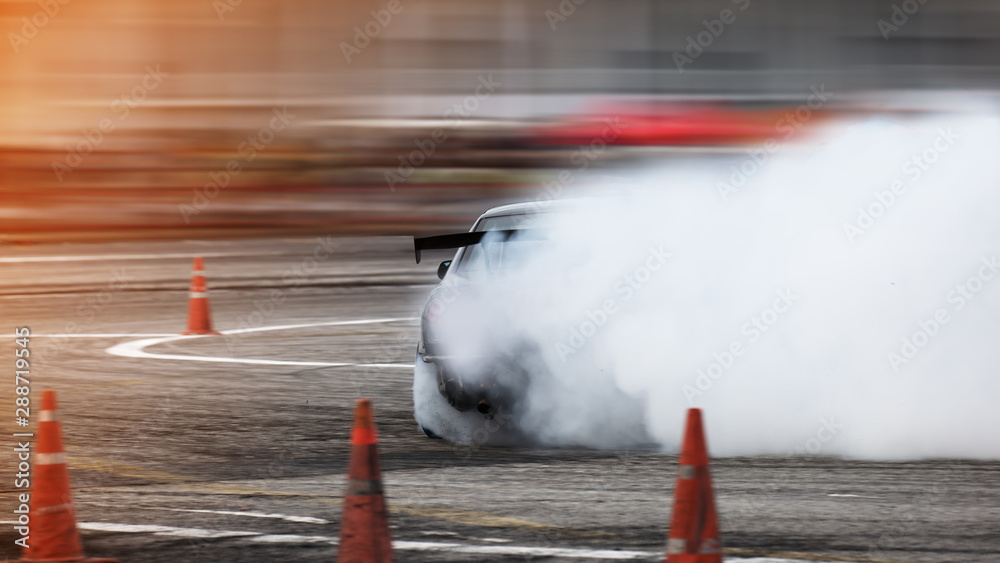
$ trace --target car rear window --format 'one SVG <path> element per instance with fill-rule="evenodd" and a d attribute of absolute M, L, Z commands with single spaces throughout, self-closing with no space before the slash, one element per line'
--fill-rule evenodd
<path fill-rule="evenodd" d="M 458 265 L 458 271 L 469 277 L 488 274 L 494 274 L 514 263 L 524 260 L 535 249 L 541 245 L 543 241 L 514 239 L 504 242 L 490 242 L 488 235 L 482 243 L 470 246 L 466 248 Z M 539 228 L 540 218 L 538 214 L 518 214 L 483 218 L 475 227 L 476 232 L 488 231 Z"/>

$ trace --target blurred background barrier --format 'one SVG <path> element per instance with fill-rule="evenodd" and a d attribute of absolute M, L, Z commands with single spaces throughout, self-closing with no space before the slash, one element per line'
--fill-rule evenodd
<path fill-rule="evenodd" d="M 10 242 L 50 239 L 157 238 L 329 233 L 408 234 L 444 232 L 467 226 L 472 216 L 492 204 L 534 197 L 545 183 L 557 182 L 561 195 L 572 191 L 584 171 L 629 168 L 676 155 L 741 153 L 772 138 L 782 142 L 839 114 L 955 111 L 945 91 L 979 91 L 989 100 L 1000 78 L 1000 5 L 968 0 L 843 1 L 743 0 L 683 1 L 625 0 L 377 1 L 109 0 L 0 1 L 0 21 L 6 44 L 0 51 L 0 240 Z"/>

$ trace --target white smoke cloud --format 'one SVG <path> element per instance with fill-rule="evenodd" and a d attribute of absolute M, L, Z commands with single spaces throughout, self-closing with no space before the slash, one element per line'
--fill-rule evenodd
<path fill-rule="evenodd" d="M 880 119 L 832 126 L 813 144 L 784 147 L 755 167 L 738 158 L 679 161 L 637 174 L 626 186 L 601 187 L 549 218 L 552 240 L 533 245 L 522 266 L 465 298 L 462 351 L 528 341 L 536 353 L 526 355 L 538 382 L 520 416 L 521 429 L 542 443 L 616 448 L 652 440 L 671 450 L 678 445 L 687 407 L 703 407 L 712 455 L 807 453 L 881 459 L 932 457 L 1000 458 L 1000 222 L 1000 127 L 993 116 L 965 114 L 902 122 Z M 734 175 L 731 165 L 751 173 Z"/>

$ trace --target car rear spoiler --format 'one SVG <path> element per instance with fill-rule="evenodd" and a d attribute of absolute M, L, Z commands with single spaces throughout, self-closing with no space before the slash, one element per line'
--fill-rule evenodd
<path fill-rule="evenodd" d="M 508 230 L 498 230 L 467 232 L 418 238 L 414 236 L 414 246 L 416 262 L 421 263 L 421 251 L 426 250 L 453 249 L 472 245 L 480 243 L 486 234 L 491 234 L 497 237 L 499 241 L 504 242 L 516 236 L 520 239 L 533 240 L 540 240 L 546 238 L 547 230 L 543 229 L 512 229 Z"/>

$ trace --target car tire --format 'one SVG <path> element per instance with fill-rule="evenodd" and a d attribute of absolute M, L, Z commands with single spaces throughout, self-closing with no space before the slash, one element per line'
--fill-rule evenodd
<path fill-rule="evenodd" d="M 443 439 L 439 436 L 432 431 L 424 427 L 418 422 L 418 427 L 428 438 L 435 439 Z"/>

